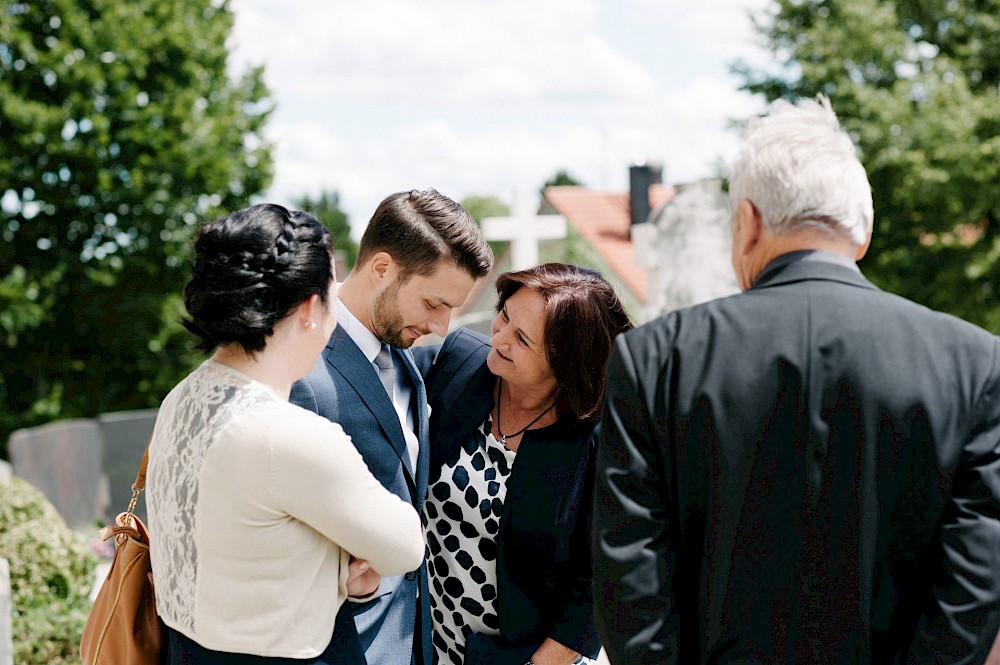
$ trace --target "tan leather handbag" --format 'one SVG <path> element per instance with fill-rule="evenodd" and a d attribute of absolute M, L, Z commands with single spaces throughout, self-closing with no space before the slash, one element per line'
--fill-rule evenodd
<path fill-rule="evenodd" d="M 133 487 L 133 495 L 127 511 L 118 515 L 113 526 L 105 527 L 102 531 L 105 539 L 115 537 L 116 548 L 109 573 L 99 591 L 84 630 L 80 650 L 84 665 L 156 665 L 160 662 L 164 640 L 164 628 L 156 612 L 149 548 L 149 535 L 145 525 L 134 513 L 135 506 L 144 486 L 148 457 L 148 445 Z"/>

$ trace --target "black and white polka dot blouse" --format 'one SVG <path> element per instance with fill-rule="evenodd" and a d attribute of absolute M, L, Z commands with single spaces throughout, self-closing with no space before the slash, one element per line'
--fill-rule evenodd
<path fill-rule="evenodd" d="M 439 478 L 430 485 L 424 509 L 426 518 L 425 533 L 429 549 L 428 566 L 433 627 L 433 644 L 439 665 L 463 665 L 466 637 L 473 632 L 490 635 L 499 635 L 497 604 L 496 542 L 506 491 L 506 484 L 515 460 L 515 453 L 499 442 L 491 433 L 492 423 L 488 418 L 481 429 L 481 438 L 470 437 L 463 445 L 454 461 L 443 465 Z M 582 657 L 577 662 L 582 664 L 595 662 Z"/>

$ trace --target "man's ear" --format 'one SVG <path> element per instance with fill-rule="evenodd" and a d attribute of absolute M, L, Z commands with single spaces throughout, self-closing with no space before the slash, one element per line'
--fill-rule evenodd
<path fill-rule="evenodd" d="M 873 232 L 869 231 L 866 236 L 864 243 L 857 248 L 855 259 L 855 262 L 860 261 L 866 254 L 870 246 L 872 238 L 872 233 Z"/>
<path fill-rule="evenodd" d="M 391 254 L 385 251 L 376 253 L 370 260 L 367 269 L 369 277 L 372 281 L 373 286 L 380 286 L 388 280 L 391 281 L 397 268 L 396 263 Z"/>
<path fill-rule="evenodd" d="M 738 243 L 736 250 L 742 255 L 748 255 L 754 251 L 760 241 L 763 230 L 763 222 L 760 213 L 754 204 L 748 199 L 741 199 L 738 205 L 736 219 L 737 228 L 734 232 L 734 242 Z"/>

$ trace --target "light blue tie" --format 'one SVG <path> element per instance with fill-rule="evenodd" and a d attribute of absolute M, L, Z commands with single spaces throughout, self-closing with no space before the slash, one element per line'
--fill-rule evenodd
<path fill-rule="evenodd" d="M 394 400 L 394 394 L 395 374 L 393 362 L 389 345 L 383 342 L 381 348 L 374 361 L 375 365 L 377 366 L 379 377 L 390 399 Z"/>

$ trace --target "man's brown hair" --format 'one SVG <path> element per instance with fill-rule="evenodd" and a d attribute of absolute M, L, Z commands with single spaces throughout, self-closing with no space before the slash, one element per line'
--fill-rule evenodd
<path fill-rule="evenodd" d="M 362 265 L 377 253 L 384 251 L 391 255 L 400 267 L 401 275 L 404 279 L 414 275 L 427 275 L 432 273 L 441 259 L 448 258 L 475 278 L 484 277 L 493 266 L 493 254 L 474 218 L 462 205 L 432 189 L 396 193 L 384 198 L 375 211 L 361 239 L 357 264 Z"/>

